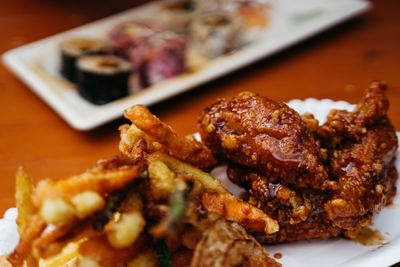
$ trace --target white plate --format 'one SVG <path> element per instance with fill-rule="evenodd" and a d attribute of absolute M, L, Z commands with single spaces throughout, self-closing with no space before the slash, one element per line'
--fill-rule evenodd
<path fill-rule="evenodd" d="M 337 24 L 357 15 L 369 8 L 370 4 L 365 0 L 271 0 L 270 19 L 271 23 L 262 33 L 258 40 L 231 54 L 211 61 L 197 71 L 179 76 L 132 95 L 105 105 L 99 106 L 94 105 L 81 98 L 77 93 L 72 84 L 62 79 L 58 73 L 59 67 L 59 55 L 58 46 L 61 41 L 72 36 L 81 36 L 104 37 L 105 33 L 114 25 L 121 21 L 137 17 L 146 17 L 151 18 L 159 6 L 160 2 L 153 2 L 86 25 L 9 51 L 3 55 L 4 63 L 74 128 L 80 130 L 88 130 L 119 117 L 123 114 L 123 110 L 135 104 L 149 105 L 160 101 L 240 68 L 262 58 L 273 54 Z"/>
<path fill-rule="evenodd" d="M 392 208 L 386 208 L 374 217 L 374 221 L 373 228 L 378 230 L 386 238 L 385 245 L 381 246 L 364 246 L 353 241 L 342 239 L 301 241 L 278 245 L 270 246 L 265 247 L 272 257 L 275 253 L 280 253 L 284 256 L 279 261 L 285 267 L 329 267 L 340 266 L 363 267 L 373 267 L 388 266 L 395 263 L 400 262 L 400 229 L 397 224 L 400 220 L 400 194 L 396 194 Z M 311 98 L 303 101 L 299 100 L 292 100 L 288 104 L 301 114 L 305 112 L 313 113 L 322 124 L 325 120 L 326 116 L 331 108 L 352 110 L 355 106 L 343 101 L 339 101 L 335 102 L 327 99 L 321 100 Z M 16 209 L 12 208 L 7 211 L 3 219 L 0 219 L 0 255 L 6 253 L 10 253 L 18 242 L 18 234 L 15 222 L 16 214 Z M 219 178 L 226 187 L 233 193 L 238 195 L 243 190 L 229 181 L 226 175 L 224 167 L 218 167 L 211 172 L 215 177 Z M 396 166 L 400 171 L 400 159 L 397 157 Z M 397 187 L 400 188 L 400 180 L 397 180 Z M 400 133 L 398 132 L 398 138 L 400 137 Z"/>

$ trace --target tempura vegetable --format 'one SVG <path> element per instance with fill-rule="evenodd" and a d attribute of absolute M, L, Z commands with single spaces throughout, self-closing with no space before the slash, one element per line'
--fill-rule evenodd
<path fill-rule="evenodd" d="M 189 163 L 199 168 L 207 168 L 216 165 L 216 161 L 210 150 L 206 146 L 199 142 L 192 139 L 189 139 L 184 136 L 179 135 L 170 127 L 161 121 L 156 117 L 143 105 L 136 105 L 124 111 L 125 117 L 132 121 L 137 127 L 150 136 L 166 147 L 173 156 L 181 160 Z"/>
<path fill-rule="evenodd" d="M 23 233 L 26 227 L 29 222 L 29 217 L 35 212 L 35 208 L 32 203 L 30 199 L 33 191 L 33 184 L 31 179 L 28 175 L 23 167 L 19 167 L 16 177 L 16 191 L 15 195 L 18 214 L 17 220 L 16 222 L 18 226 L 18 231 L 20 235 Z"/>
<path fill-rule="evenodd" d="M 278 222 L 270 217 L 259 209 L 239 199 L 234 196 L 229 194 L 211 193 L 205 192 L 202 197 L 202 203 L 205 209 L 209 212 L 216 213 L 230 221 L 242 223 L 245 227 L 251 231 L 256 232 L 264 232 L 268 234 L 271 234 L 278 231 L 279 227 Z"/>

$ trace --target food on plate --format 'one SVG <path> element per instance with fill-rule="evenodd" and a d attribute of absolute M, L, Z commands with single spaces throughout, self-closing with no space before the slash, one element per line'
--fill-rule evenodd
<path fill-rule="evenodd" d="M 24 168 L 20 167 L 17 172 L 16 179 L 16 191 L 15 196 L 18 209 L 18 213 L 19 215 L 17 219 L 17 224 L 19 225 L 18 230 L 21 235 L 29 223 L 29 217 L 36 211 L 30 199 L 33 189 L 33 185 L 32 181 L 24 169 Z"/>
<path fill-rule="evenodd" d="M 88 38 L 72 38 L 61 42 L 61 74 L 66 78 L 76 84 L 82 97 L 95 104 L 104 104 L 137 92 L 141 90 L 186 72 L 198 69 L 217 57 L 230 53 L 257 39 L 259 30 L 266 27 L 267 3 L 262 0 L 231 1 L 189 0 L 165 0 L 155 5 L 155 9 L 148 14 L 140 15 L 112 25 L 104 37 L 105 41 Z M 97 75 L 90 75 L 89 82 L 87 73 L 82 74 L 76 62 L 81 61 L 86 62 L 87 58 L 80 60 L 83 56 L 100 54 L 113 55 L 129 61 L 131 65 L 129 83 L 125 82 L 126 76 L 125 71 L 121 83 L 117 82 L 112 86 Z M 92 84 L 101 85 L 98 91 L 93 89 Z M 84 76 L 83 81 L 77 78 Z"/>
<path fill-rule="evenodd" d="M 182 136 L 155 116 L 144 105 L 137 105 L 125 110 L 125 117 L 133 123 L 120 126 L 119 154 L 106 160 L 102 160 L 84 173 L 60 180 L 44 179 L 34 187 L 24 169 L 18 170 L 16 197 L 19 214 L 17 220 L 20 242 L 7 259 L 12 266 L 59 266 L 67 263 L 76 266 L 189 266 L 193 267 L 214 266 L 281 266 L 271 258 L 259 243 L 276 243 L 315 238 L 347 237 L 354 238 L 372 222 L 372 217 L 394 199 L 398 175 L 395 164 L 398 142 L 396 133 L 387 116 L 388 101 L 385 95 L 386 84 L 374 81 L 367 90 L 363 100 L 353 111 L 332 110 L 322 126 L 310 113 L 301 115 L 283 103 L 274 101 L 254 93 L 245 92 L 228 99 L 221 99 L 203 110 L 199 118 L 201 142 L 190 136 Z M 233 182 L 246 189 L 247 193 L 240 198 L 232 194 L 207 171 L 222 164 L 227 165 L 227 176 Z"/>
<path fill-rule="evenodd" d="M 267 12 L 268 6 L 265 2 L 266 1 L 243 1 L 240 6 L 239 6 L 237 11 L 240 16 L 245 19 L 245 27 L 250 28 L 262 27 L 266 27 L 268 24 Z"/>
<path fill-rule="evenodd" d="M 354 112 L 350 112 L 341 110 L 334 110 L 327 116 L 327 122 L 318 129 L 318 133 L 322 142 L 323 142 L 324 146 L 333 147 L 337 146 L 341 142 L 346 139 L 352 139 L 359 140 L 362 135 L 366 133 L 368 127 L 376 123 L 380 119 L 385 117 L 389 106 L 389 102 L 385 95 L 386 84 L 377 82 L 373 82 L 367 90 L 363 101 L 359 104 Z"/>
<path fill-rule="evenodd" d="M 73 82 L 76 82 L 76 62 L 79 57 L 83 55 L 94 55 L 105 54 L 108 49 L 108 45 L 105 41 L 91 38 L 73 38 L 65 40 L 61 43 L 61 73 L 64 77 Z"/>
<path fill-rule="evenodd" d="M 317 189 L 325 188 L 331 182 L 319 156 L 319 149 L 309 130 L 298 113 L 283 103 L 277 102 L 250 92 L 245 92 L 232 99 L 221 99 L 203 111 L 200 122 L 200 133 L 205 144 L 209 146 L 213 153 L 220 157 L 224 157 L 238 164 L 244 165 L 256 170 L 273 182 L 278 181 L 299 187 L 307 186 Z"/>
<path fill-rule="evenodd" d="M 161 121 L 155 116 L 143 105 L 136 105 L 125 111 L 125 117 L 132 121 L 134 125 L 164 146 L 167 147 L 169 152 L 175 157 L 202 169 L 209 168 L 215 166 L 217 163 L 209 148 L 200 142 L 188 137 L 181 136 L 178 134 L 170 127 Z"/>
<path fill-rule="evenodd" d="M 139 105 L 126 110 L 125 115 L 133 124 L 121 126 L 120 153 L 109 159 L 100 161 L 93 167 L 82 174 L 59 180 L 44 179 L 34 187 L 26 174 L 22 169 L 18 172 L 17 183 L 17 208 L 21 211 L 17 220 L 20 233 L 20 242 L 7 259 L 12 266 L 21 266 L 25 263 L 29 266 L 75 266 L 190 266 L 194 267 L 207 266 L 211 261 L 220 264 L 215 266 L 256 266 L 267 263 L 271 266 L 281 266 L 276 261 L 268 257 L 267 253 L 247 231 L 259 231 L 271 234 L 279 230 L 278 222 L 256 207 L 249 204 L 228 192 L 217 179 L 198 167 L 208 169 L 217 163 L 209 148 L 191 137 L 180 136 L 170 127 L 151 114 L 145 107 Z M 208 263 L 201 261 L 205 255 L 208 259 Z M 218 250 L 213 249 L 216 241 L 218 245 Z"/>
<path fill-rule="evenodd" d="M 386 83 L 374 82 L 367 91 L 364 99 L 353 112 L 333 111 L 327 116 L 327 122 L 318 129 L 318 133 L 321 138 L 321 145 L 330 153 L 326 162 L 329 166 L 331 175 L 337 179 L 337 186 L 333 187 L 331 196 L 324 206 L 328 216 L 334 225 L 348 230 L 352 236 L 359 231 L 361 227 L 371 222 L 373 214 L 380 211 L 385 205 L 391 203 L 396 193 L 396 188 L 395 184 L 398 176 L 395 164 L 398 142 L 395 130 L 386 114 L 388 109 L 389 102 L 385 95 Z M 336 132 L 332 136 L 331 131 Z"/>
<path fill-rule="evenodd" d="M 144 88 L 180 74 L 186 70 L 186 54 L 187 42 L 186 37 L 170 32 L 162 32 L 154 26 L 141 22 L 125 22 L 112 29 L 110 35 L 113 51 L 118 55 L 122 56 L 127 59 L 132 63 L 132 73 L 137 76 L 138 82 L 137 87 Z"/>
<path fill-rule="evenodd" d="M 192 261 L 191 267 L 200 267 L 213 266 L 217 267 L 232 266 L 270 266 L 280 266 L 266 254 L 265 249 L 262 248 L 260 244 L 255 241 L 253 237 L 246 232 L 243 227 L 236 223 L 228 223 L 227 221 L 219 219 L 211 227 L 206 230 L 201 239 L 196 246 L 195 252 Z"/>
<path fill-rule="evenodd" d="M 186 71 L 186 56 L 187 42 L 186 37 L 170 32 L 164 32 L 155 35 L 148 39 L 148 41 L 144 46 L 132 48 L 128 50 L 129 57 L 133 65 L 137 67 L 137 74 L 139 78 L 139 87 L 144 88 L 150 86 L 183 73 Z"/>
<path fill-rule="evenodd" d="M 187 26 L 192 19 L 194 15 L 198 13 L 198 8 L 197 1 L 189 0 L 167 0 L 161 4 L 160 17 L 160 26 L 166 30 L 170 30 L 177 33 L 185 33 Z"/>
<path fill-rule="evenodd" d="M 88 56 L 83 56 L 78 59 L 76 68 L 77 68 L 76 76 L 78 91 L 81 96 L 92 103 L 99 105 L 104 104 L 128 95 L 129 85 L 129 79 L 131 71 L 131 64 L 127 61 L 118 57 L 110 55 L 86 55 Z"/>
<path fill-rule="evenodd" d="M 279 230 L 279 226 L 276 221 L 272 219 L 267 215 L 260 210 L 249 204 L 228 193 L 222 193 L 215 192 L 211 193 L 204 193 L 202 196 L 202 203 L 204 208 L 209 212 L 221 215 L 222 217 L 226 218 L 231 221 L 239 222 L 252 232 L 263 232 L 269 234 L 277 232 Z"/>
<path fill-rule="evenodd" d="M 228 177 L 235 183 L 243 187 L 252 191 L 252 195 L 248 201 L 252 204 L 262 208 L 264 210 L 268 210 L 269 214 L 272 214 L 281 221 L 286 221 L 291 224 L 295 224 L 306 220 L 312 211 L 312 206 L 310 200 L 303 198 L 303 195 L 278 182 L 274 183 L 270 182 L 264 177 L 257 173 L 235 164 L 231 163 L 228 166 L 227 173 Z M 283 203 L 287 208 L 281 208 Z"/>
<path fill-rule="evenodd" d="M 244 20 L 245 28 L 255 28 L 266 27 L 268 23 L 267 16 L 268 5 L 268 1 L 262 0 L 222 0 L 220 4 L 220 8 L 224 10 L 228 11 L 243 19 Z"/>
<path fill-rule="evenodd" d="M 194 47 L 202 54 L 210 58 L 214 58 L 238 48 L 241 44 L 240 36 L 243 29 L 243 22 L 238 18 L 226 12 L 208 12 L 196 16 L 189 25 L 189 32 L 192 39 Z"/>
<path fill-rule="evenodd" d="M 340 236 L 355 238 L 362 228 L 371 223 L 373 215 L 377 213 L 386 205 L 391 203 L 396 192 L 397 171 L 395 167 L 396 154 L 398 143 L 396 133 L 387 116 L 388 101 L 385 95 L 386 85 L 381 82 L 373 82 L 367 90 L 364 99 L 354 111 L 334 110 L 328 115 L 327 122 L 320 126 L 311 114 L 300 115 L 283 103 L 276 102 L 256 94 L 246 92 L 229 99 L 221 99 L 204 110 L 199 121 L 200 133 L 204 142 L 220 161 L 228 164 L 228 177 L 234 182 L 248 190 L 248 202 L 262 210 L 272 218 L 279 222 L 280 230 L 270 235 L 255 233 L 258 240 L 264 243 L 274 243 L 314 238 L 326 238 Z"/>
<path fill-rule="evenodd" d="M 134 92 L 180 74 L 186 70 L 186 54 L 187 42 L 186 37 L 170 32 L 161 32 L 156 26 L 151 23 L 140 21 L 127 21 L 114 26 L 109 33 L 109 44 L 106 51 L 104 42 L 96 41 L 89 39 L 71 39 L 63 42 L 62 47 L 63 62 L 62 67 L 62 74 L 77 84 L 79 94 L 85 99 L 95 104 L 104 104 L 126 96 L 130 93 Z M 99 56 L 100 52 L 105 55 Z"/>
<path fill-rule="evenodd" d="M 112 53 L 125 58 L 129 59 L 128 53 L 130 48 L 138 46 L 142 47 L 146 44 L 147 40 L 153 35 L 159 31 L 158 27 L 153 24 L 153 23 L 141 21 L 126 21 L 113 26 L 108 35 L 108 39 L 110 40 Z"/>

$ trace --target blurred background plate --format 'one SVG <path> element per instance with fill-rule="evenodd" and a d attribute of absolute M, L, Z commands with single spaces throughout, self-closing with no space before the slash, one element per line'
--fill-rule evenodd
<path fill-rule="evenodd" d="M 3 55 L 4 63 L 38 95 L 75 129 L 80 130 L 88 130 L 122 116 L 123 110 L 135 104 L 151 105 L 233 71 L 260 59 L 273 54 L 342 22 L 367 10 L 370 6 L 369 2 L 362 0 L 299 0 L 295 1 L 287 0 L 276 0 L 271 2 L 269 13 L 270 24 L 260 35 L 256 41 L 232 53 L 210 61 L 196 71 L 192 71 L 162 82 L 129 96 L 101 106 L 93 105 L 80 97 L 74 85 L 63 79 L 59 74 L 59 45 L 61 41 L 74 36 L 103 37 L 115 24 L 128 19 L 150 17 L 158 10 L 161 1 L 153 2 L 83 26 L 50 37 L 9 51 Z"/>

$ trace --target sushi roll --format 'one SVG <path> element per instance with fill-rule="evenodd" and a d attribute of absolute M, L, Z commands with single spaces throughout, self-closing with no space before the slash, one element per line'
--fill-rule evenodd
<path fill-rule="evenodd" d="M 106 53 L 108 46 L 105 42 L 101 40 L 82 38 L 75 38 L 71 39 L 67 39 L 61 43 L 61 74 L 70 81 L 75 82 L 76 80 L 76 62 L 79 57 L 83 55 L 97 55 Z"/>
<path fill-rule="evenodd" d="M 185 57 L 187 45 L 187 40 L 184 36 L 176 34 L 172 32 L 165 32 L 154 35 L 144 46 L 132 48 L 129 51 L 129 58 L 134 67 L 134 71 L 138 73 L 140 87 L 144 88 L 180 74 L 184 72 L 186 68 L 186 59 Z"/>
<path fill-rule="evenodd" d="M 128 57 L 128 50 L 132 48 L 142 46 L 146 44 L 150 38 L 158 32 L 158 28 L 154 25 L 148 22 L 134 21 L 127 21 L 117 25 L 113 27 L 109 34 L 109 39 L 111 43 L 111 50 L 113 54 L 123 57 L 127 59 Z"/>
<path fill-rule="evenodd" d="M 113 28 L 109 34 L 113 53 L 130 61 L 134 78 L 131 80 L 136 80 L 134 88 L 135 91 L 180 74 L 185 71 L 185 56 L 187 44 L 187 38 L 172 32 L 160 32 L 159 29 L 150 23 L 144 22 L 131 21 L 120 24 Z"/>
<path fill-rule="evenodd" d="M 168 0 L 163 3 L 161 7 L 160 18 L 161 23 L 160 24 L 163 29 L 172 31 L 176 33 L 185 33 L 187 26 L 197 12 L 198 10 L 196 1 L 190 0 Z"/>
<path fill-rule="evenodd" d="M 249 29 L 256 28 L 265 28 L 268 24 L 268 17 L 269 1 L 265 0 L 224 0 L 220 5 L 221 9 L 231 13 L 243 19 L 245 26 L 245 28 Z"/>
<path fill-rule="evenodd" d="M 90 55 L 80 57 L 77 62 L 77 79 L 78 91 L 81 96 L 87 100 L 95 104 L 100 105 L 128 95 L 128 83 L 131 70 L 131 64 L 127 61 L 121 58 L 111 55 Z"/>
<path fill-rule="evenodd" d="M 200 53 L 209 58 L 214 58 L 224 54 L 240 46 L 241 45 L 240 36 L 239 35 L 243 29 L 243 24 L 242 20 L 227 13 L 219 12 L 208 12 L 210 13 L 205 13 L 197 17 L 191 22 L 189 30 L 194 46 Z"/>

